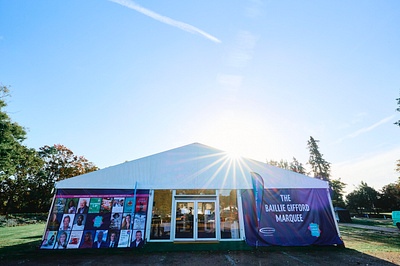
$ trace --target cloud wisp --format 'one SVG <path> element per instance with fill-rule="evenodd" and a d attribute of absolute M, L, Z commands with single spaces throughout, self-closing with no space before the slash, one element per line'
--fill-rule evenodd
<path fill-rule="evenodd" d="M 221 43 L 221 41 L 215 37 L 189 24 L 174 20 L 168 17 L 164 16 L 163 16 L 145 8 L 138 5 L 132 1 L 128 0 L 108 0 L 110 1 L 132 9 L 152 18 L 161 22 L 178 28 L 193 34 L 198 34 L 212 41 L 217 43 Z"/>
<path fill-rule="evenodd" d="M 335 142 L 335 144 L 339 143 L 346 139 L 353 138 L 354 138 L 363 133 L 368 132 L 374 129 L 382 124 L 386 123 L 393 119 L 394 117 L 394 115 L 387 117 L 376 123 L 368 127 L 360 129 L 352 133 L 347 135 L 347 136 L 341 138 Z"/>

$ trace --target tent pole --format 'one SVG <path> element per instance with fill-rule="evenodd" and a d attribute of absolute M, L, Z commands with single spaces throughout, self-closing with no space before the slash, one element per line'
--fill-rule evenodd
<path fill-rule="evenodd" d="M 332 216 L 335 223 L 336 228 L 338 233 L 338 235 L 341 239 L 341 236 L 338 225 L 337 221 L 335 217 L 335 214 L 331 198 L 329 190 L 329 187 L 327 190 L 327 194 L 329 201 L 331 209 Z"/>
<path fill-rule="evenodd" d="M 43 243 L 44 238 L 46 234 L 49 221 L 51 213 L 52 213 L 52 210 L 54 206 L 54 204 L 56 193 L 55 193 L 53 197 L 52 203 L 50 208 L 49 211 L 47 219 L 46 226 L 44 232 L 42 236 L 42 241 Z M 41 246 L 42 244 L 41 242 Z M 57 193 L 57 190 L 56 191 Z"/>
<path fill-rule="evenodd" d="M 131 240 L 132 238 L 132 231 L 133 227 L 134 215 L 136 207 L 136 199 L 137 187 L 137 183 L 136 181 L 135 186 L 134 194 L 133 205 L 131 215 L 131 222 L 130 226 L 131 236 Z"/>

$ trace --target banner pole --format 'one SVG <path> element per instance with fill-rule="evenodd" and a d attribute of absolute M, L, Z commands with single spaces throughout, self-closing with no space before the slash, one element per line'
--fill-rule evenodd
<path fill-rule="evenodd" d="M 131 222 L 130 226 L 131 236 L 132 239 L 132 231 L 133 227 L 134 215 L 136 207 L 136 201 L 137 185 L 137 181 L 135 184 L 134 197 L 133 202 L 133 206 L 131 214 Z"/>

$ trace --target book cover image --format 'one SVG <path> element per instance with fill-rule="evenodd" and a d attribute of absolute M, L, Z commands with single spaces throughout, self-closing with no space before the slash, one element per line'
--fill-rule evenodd
<path fill-rule="evenodd" d="M 138 230 L 144 230 L 146 221 L 146 215 L 138 213 L 136 213 L 135 216 L 134 222 L 133 229 Z"/>
<path fill-rule="evenodd" d="M 102 198 L 91 198 L 89 208 L 89 213 L 99 213 L 100 211 L 101 204 L 102 200 Z"/>
<path fill-rule="evenodd" d="M 129 247 L 130 241 L 131 231 L 129 230 L 121 230 L 120 232 L 120 236 L 118 244 L 118 248 L 125 247 Z"/>
<path fill-rule="evenodd" d="M 110 213 L 112 208 L 113 200 L 113 198 L 102 198 L 102 200 L 100 210 L 101 213 Z"/>
<path fill-rule="evenodd" d="M 66 199 L 64 198 L 56 198 L 55 201 L 53 209 L 53 213 L 64 213 L 64 211 L 66 203 Z"/>
<path fill-rule="evenodd" d="M 147 210 L 147 200 L 149 199 L 144 197 L 140 197 L 136 199 L 136 205 L 135 212 L 138 213 L 145 213 Z"/>
<path fill-rule="evenodd" d="M 57 231 L 47 231 L 44 239 L 41 246 L 41 249 L 53 249 L 54 246 L 56 242 Z"/>
<path fill-rule="evenodd" d="M 134 206 L 134 197 L 127 197 L 125 200 L 124 212 L 126 213 L 128 213 L 126 212 L 131 213 Z"/>
<path fill-rule="evenodd" d="M 111 214 L 110 229 L 120 229 L 122 220 L 122 213 L 115 212 L 114 214 L 114 212 Z"/>
<path fill-rule="evenodd" d="M 67 247 L 69 249 L 79 248 L 80 243 L 82 238 L 83 232 L 84 231 L 71 231 L 71 233 L 69 241 Z"/>
<path fill-rule="evenodd" d="M 124 206 L 125 198 L 121 198 L 123 197 L 119 198 L 115 198 L 113 199 L 113 203 L 112 212 L 116 212 L 121 213 L 123 212 Z"/>

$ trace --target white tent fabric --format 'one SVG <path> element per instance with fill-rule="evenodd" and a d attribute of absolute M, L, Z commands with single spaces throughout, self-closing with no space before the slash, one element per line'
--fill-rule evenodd
<path fill-rule="evenodd" d="M 156 154 L 96 171 L 61 181 L 56 184 L 56 189 L 78 189 L 82 188 L 89 189 L 133 189 L 137 181 L 138 189 L 252 189 L 251 172 L 256 172 L 264 178 L 264 188 L 328 188 L 328 182 L 317 179 L 246 158 L 230 158 L 228 153 L 199 143 L 195 143 Z"/>

